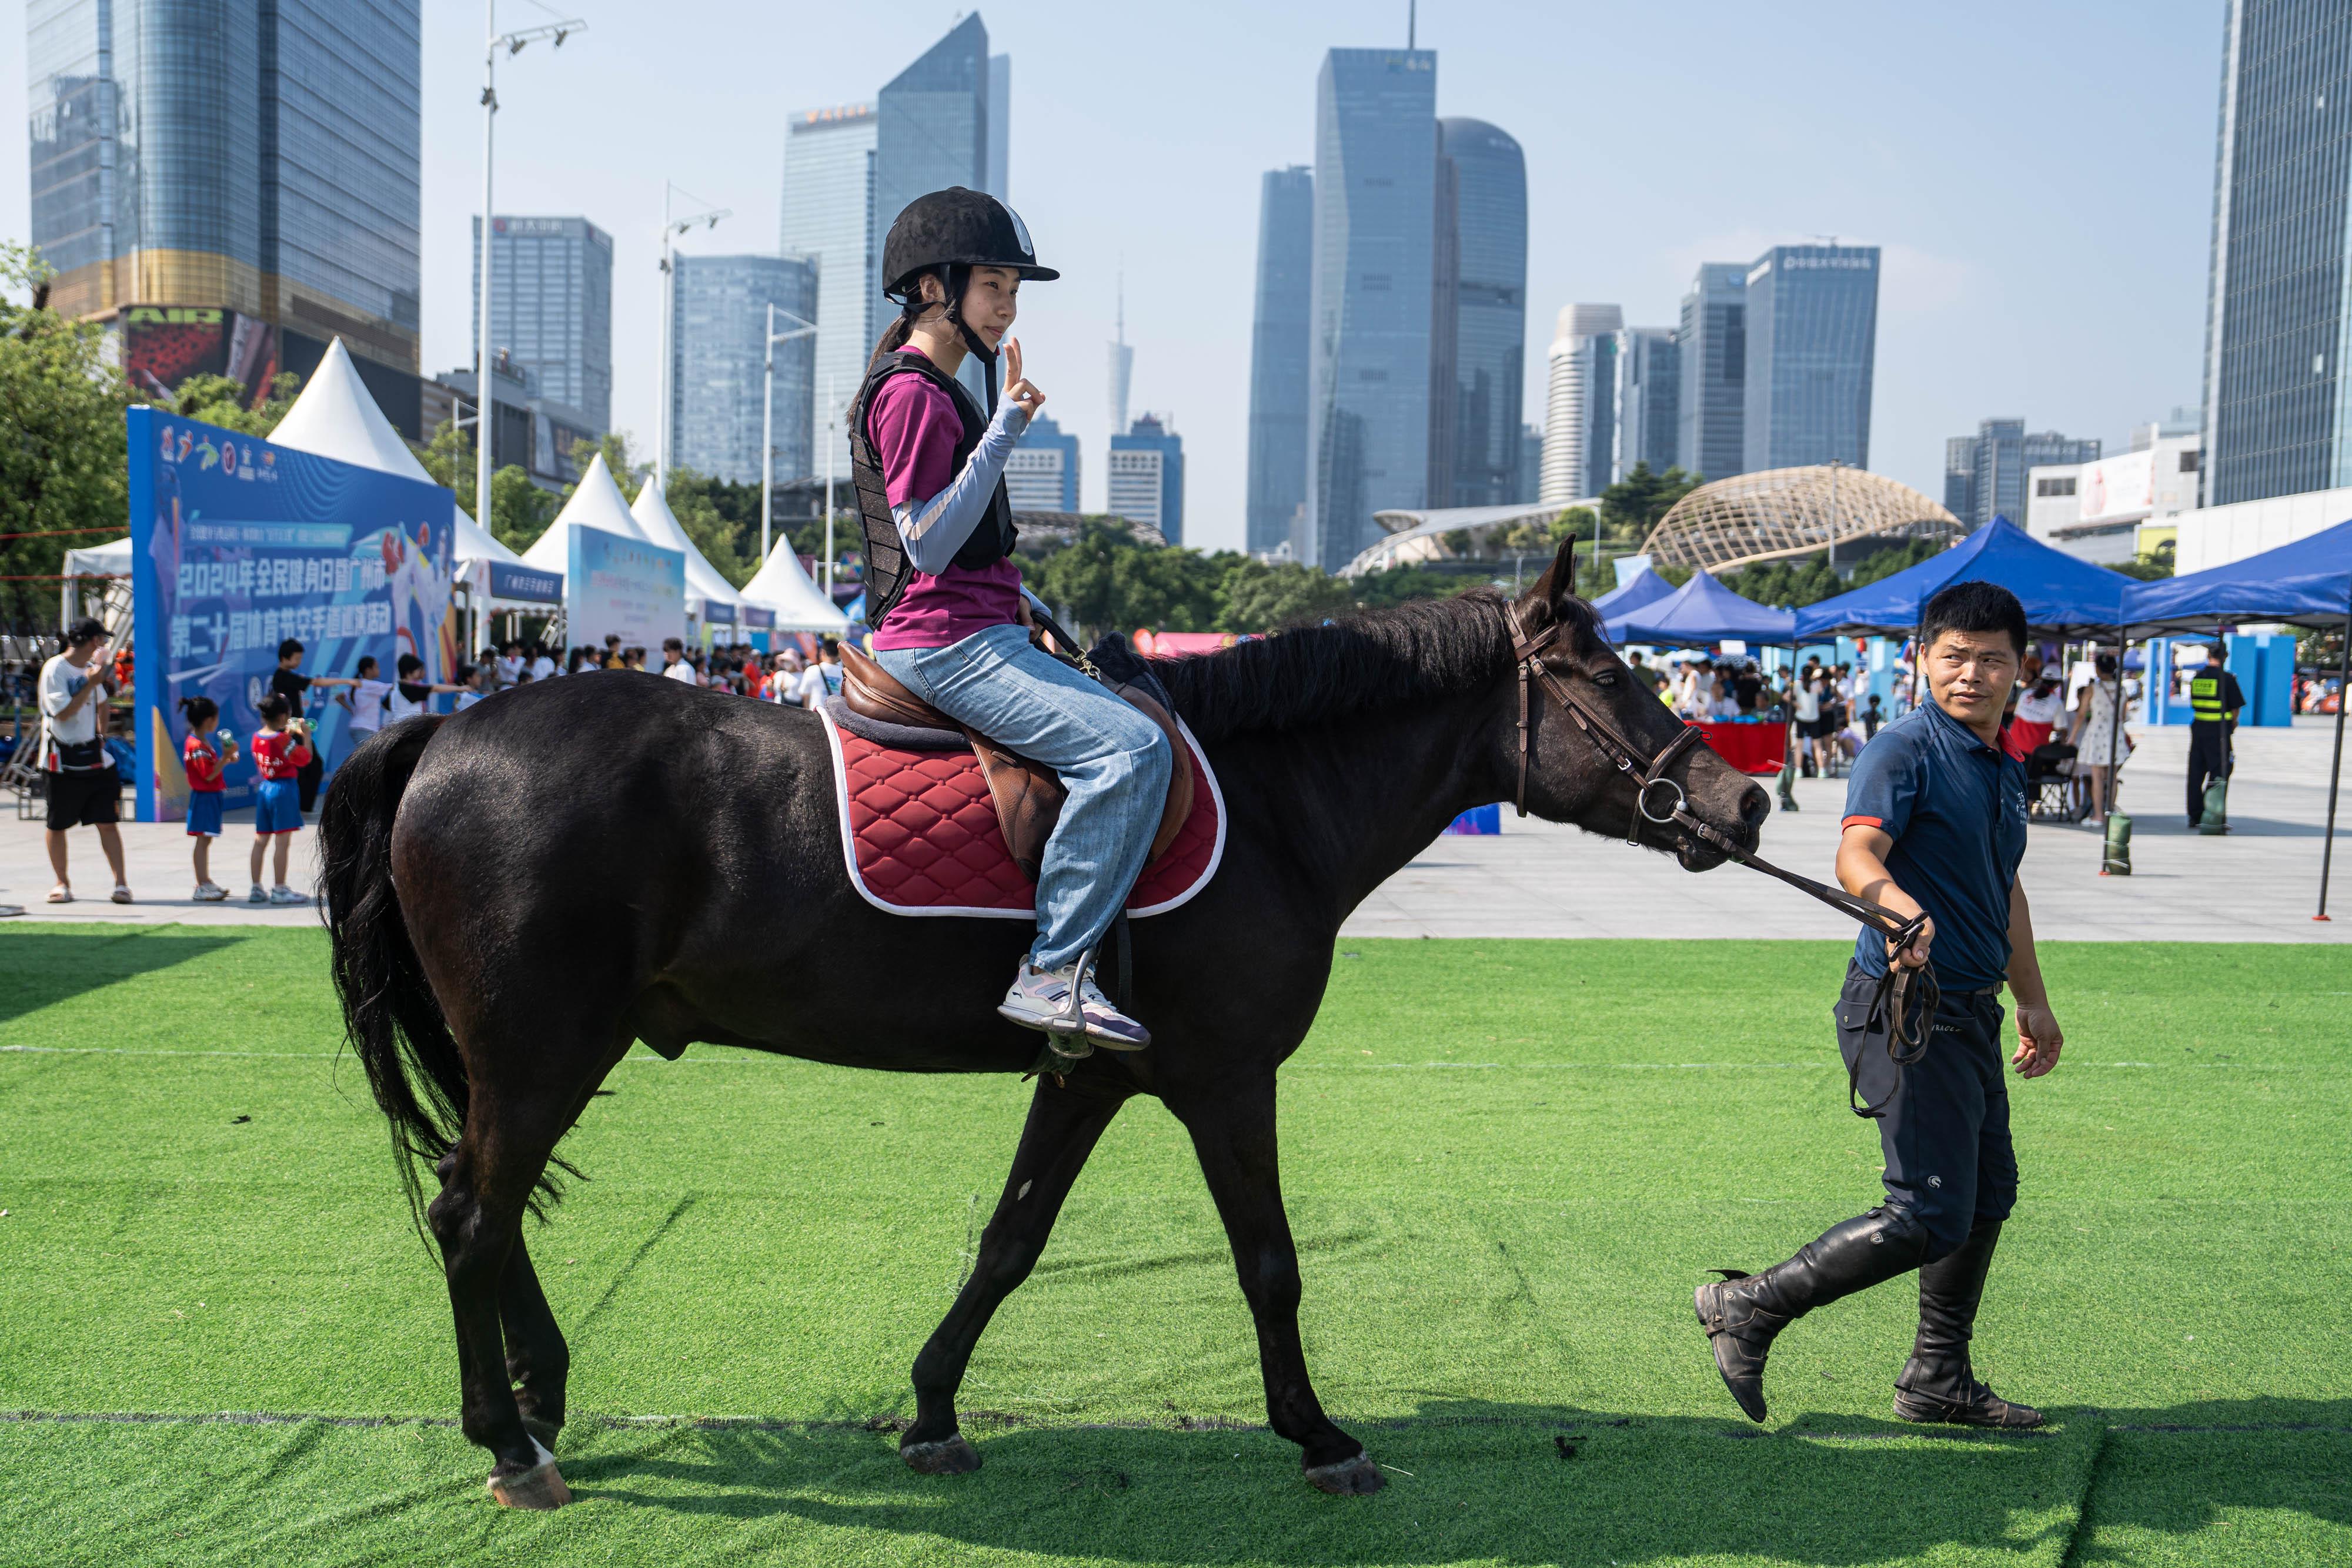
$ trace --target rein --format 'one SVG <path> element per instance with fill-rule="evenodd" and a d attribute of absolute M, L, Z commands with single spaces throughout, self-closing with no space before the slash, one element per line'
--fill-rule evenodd
<path fill-rule="evenodd" d="M 1941 994 L 1930 966 L 1906 967 L 1891 956 L 1910 945 L 1927 923 L 1926 914 L 1906 919 L 1884 905 L 1774 865 L 1696 816 L 1689 808 L 1686 789 L 1666 771 L 1678 758 L 1686 760 L 1701 735 L 1688 725 L 1644 764 L 1637 760 L 1637 748 L 1599 713 L 1580 701 L 1541 655 L 1558 638 L 1562 625 L 1557 622 L 1531 638 L 1525 632 L 1516 605 L 1506 608 L 1517 683 L 1517 761 L 1514 804 L 1518 817 L 1528 816 L 1525 800 L 1531 749 L 1532 689 L 1538 683 L 1614 767 L 1636 783 L 1634 811 L 1629 818 L 1626 843 L 1637 844 L 1643 821 L 1678 826 L 1736 862 L 1770 876 L 1840 911 L 1886 937 L 1891 946 L 1888 967 L 1872 1001 L 1872 1019 L 1885 1019 L 1889 1058 L 1899 1067 L 1916 1061 L 1923 1051 Z M 1849 1105 L 1860 1117 L 1880 1116 L 1893 1093 L 1874 1105 L 1864 1104 L 1858 1094 L 1858 1064 L 1850 1068 Z M 1673 804 L 1663 812 L 1653 810 L 1653 798 L 1660 788 L 1672 791 Z M 1908 1006 L 1916 982 L 1918 1007 Z"/>

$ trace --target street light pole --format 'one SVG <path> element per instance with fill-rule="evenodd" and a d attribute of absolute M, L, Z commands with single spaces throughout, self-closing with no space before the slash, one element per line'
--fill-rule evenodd
<path fill-rule="evenodd" d="M 659 268 L 662 278 L 660 399 L 654 483 L 665 495 L 670 455 L 673 419 L 673 318 L 675 308 L 672 258 L 672 239 L 698 224 L 713 228 L 718 222 L 732 215 L 731 209 L 706 208 L 681 218 L 673 217 L 672 193 L 694 194 L 666 180 Z"/>
<path fill-rule="evenodd" d="M 835 381 L 834 372 L 829 369 L 827 382 L 827 402 L 824 509 L 824 538 L 825 559 L 824 565 L 824 590 L 828 603 L 832 601 L 835 584 L 835 553 L 834 510 L 835 464 L 839 412 L 835 400 Z"/>
<path fill-rule="evenodd" d="M 490 531 L 495 392 L 491 340 L 494 123 L 499 106 L 495 89 L 495 68 L 501 47 L 511 57 L 535 39 L 549 38 L 559 50 L 568 35 L 586 30 L 587 22 L 576 18 L 502 35 L 497 32 L 494 0 L 486 0 L 485 82 L 480 101 L 485 110 L 483 190 L 478 267 L 479 318 L 477 359 L 477 522 L 486 534 Z"/>
<path fill-rule="evenodd" d="M 782 312 L 771 302 L 767 307 L 764 355 L 762 487 L 761 491 L 761 566 L 765 564 L 771 550 L 771 523 L 772 473 L 772 394 L 775 345 L 779 342 L 818 334 L 816 325 L 788 311 Z M 775 332 L 775 320 L 779 313 L 799 325 L 797 329 L 782 334 Z"/>

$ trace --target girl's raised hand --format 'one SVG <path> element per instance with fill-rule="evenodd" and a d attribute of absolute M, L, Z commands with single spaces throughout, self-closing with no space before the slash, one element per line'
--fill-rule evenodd
<path fill-rule="evenodd" d="M 1045 395 L 1024 376 L 1022 354 L 1018 340 L 1008 338 L 1005 341 L 1003 354 L 1007 381 L 1004 397 L 1021 407 L 1026 416 L 1034 418 L 1045 399 Z"/>

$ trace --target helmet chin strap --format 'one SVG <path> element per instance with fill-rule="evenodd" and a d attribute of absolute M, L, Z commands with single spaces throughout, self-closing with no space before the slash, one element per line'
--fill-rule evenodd
<path fill-rule="evenodd" d="M 962 319 L 961 312 L 961 291 L 954 287 L 956 267 L 946 267 L 941 268 L 943 291 L 948 297 L 944 318 L 955 326 L 967 350 L 983 363 L 987 415 L 993 421 L 998 402 L 998 352 Z M 962 268 L 965 274 L 968 283 L 970 268 Z"/>

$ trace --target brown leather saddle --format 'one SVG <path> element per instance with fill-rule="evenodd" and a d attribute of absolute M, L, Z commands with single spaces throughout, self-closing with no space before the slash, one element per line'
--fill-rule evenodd
<path fill-rule="evenodd" d="M 868 656 L 845 642 L 841 649 L 845 673 L 842 700 L 851 712 L 875 721 L 919 728 L 961 733 L 968 738 L 979 761 L 1010 855 L 1033 883 L 1037 877 L 1045 847 L 1057 821 L 1067 790 L 1052 768 L 1018 755 L 923 702 Z M 1135 686 L 1121 685 L 1108 687 L 1151 719 L 1166 736 L 1179 762 L 1171 770 L 1166 800 L 1146 862 L 1158 862 L 1188 819 L 1193 803 L 1194 781 L 1188 747 L 1171 715 L 1150 695 Z"/>

